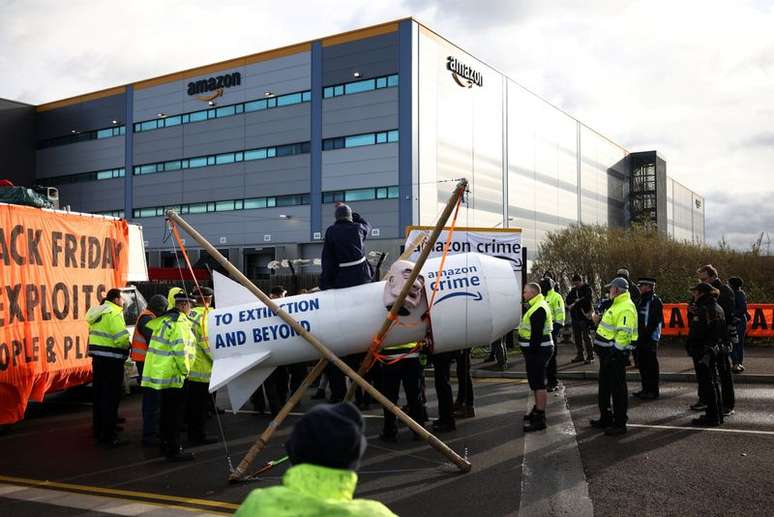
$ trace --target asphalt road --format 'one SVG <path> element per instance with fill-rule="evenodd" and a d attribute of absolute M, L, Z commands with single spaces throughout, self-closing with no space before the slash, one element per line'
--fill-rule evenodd
<path fill-rule="evenodd" d="M 595 515 L 770 515 L 774 506 L 774 491 L 770 490 L 771 466 L 774 462 L 774 385 L 737 385 L 737 413 L 719 430 L 695 430 L 689 424 L 696 414 L 687 408 L 696 398 L 695 385 L 672 383 L 662 384 L 662 398 L 655 402 L 631 402 L 629 434 L 612 439 L 590 428 L 587 421 L 597 413 L 596 383 L 584 381 L 567 381 L 565 393 L 571 419 L 548 421 L 557 446 L 575 448 L 580 456 L 581 482 L 588 491 Z M 278 484 L 288 464 L 279 466 L 255 482 L 238 485 L 227 484 L 228 469 L 221 444 L 197 448 L 195 463 L 171 465 L 163 461 L 155 450 L 139 448 L 139 397 L 131 396 L 122 406 L 122 414 L 128 418 L 127 435 L 135 444 L 111 452 L 94 446 L 90 436 L 90 406 L 78 392 L 35 406 L 27 419 L 0 437 L 0 515 L 92 516 L 117 514 L 93 509 L 73 508 L 51 496 L 55 491 L 23 501 L 3 492 L 2 483 L 15 483 L 1 476 L 81 485 L 81 494 L 101 489 L 126 490 L 131 500 L 156 501 L 164 495 L 193 498 L 183 506 L 218 512 L 230 512 L 252 489 Z M 382 422 L 379 409 L 366 412 L 369 447 L 362 463 L 357 496 L 380 500 L 401 516 L 516 515 L 522 501 L 534 497 L 529 480 L 542 479 L 528 470 L 532 466 L 558 475 L 565 475 L 565 465 L 554 462 L 556 451 L 549 436 L 524 442 L 520 417 L 528 406 L 528 389 L 521 381 L 484 379 L 476 380 L 476 418 L 460 421 L 456 432 L 440 436 L 457 452 L 468 455 L 474 470 L 462 476 L 436 452 L 421 443 L 412 441 L 410 432 L 403 427 L 398 444 L 383 444 L 376 439 Z M 234 462 L 238 462 L 269 420 L 265 415 L 225 415 L 224 424 Z M 291 416 L 255 464 L 284 456 L 282 445 L 297 416 Z M 561 514 L 562 494 L 538 492 L 543 504 Z M 428 383 L 429 410 L 436 413 L 432 383 Z M 550 400 L 555 407 L 561 405 L 562 397 L 554 395 Z M 169 507 L 147 515 L 170 515 Z M 215 502 L 207 508 L 202 502 Z"/>

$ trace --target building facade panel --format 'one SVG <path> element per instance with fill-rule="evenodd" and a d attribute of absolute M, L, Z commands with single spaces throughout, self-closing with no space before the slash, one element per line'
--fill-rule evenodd
<path fill-rule="evenodd" d="M 348 203 L 354 212 L 361 214 L 366 221 L 370 224 L 372 228 L 378 231 L 379 236 L 369 236 L 370 245 L 370 249 L 378 249 L 376 242 L 381 239 L 394 239 L 403 237 L 403 230 L 398 228 L 398 200 L 376 200 L 374 201 L 364 201 Z M 322 204 L 322 215 L 323 227 L 327 227 L 335 222 L 335 204 Z"/>
<path fill-rule="evenodd" d="M 93 140 L 65 145 L 39 149 L 36 154 L 36 177 L 43 178 L 89 172 L 115 168 L 124 166 L 124 136 L 118 136 L 99 140 Z"/>
<path fill-rule="evenodd" d="M 378 90 L 324 99 L 322 116 L 323 128 L 323 138 L 327 138 L 364 133 L 398 129 L 398 88 L 393 87 Z"/>
<path fill-rule="evenodd" d="M 0 178 L 6 178 L 18 185 L 32 185 L 35 180 L 35 144 L 36 140 L 35 131 L 35 107 L 27 104 L 0 99 L 0 139 L 3 143 L 0 147 Z"/>
<path fill-rule="evenodd" d="M 72 211 L 91 213 L 119 210 L 123 209 L 123 178 L 114 178 L 116 179 L 62 185 L 58 186 L 59 191 L 60 207 L 64 208 L 69 206 Z"/>
<path fill-rule="evenodd" d="M 322 157 L 322 192 L 330 191 L 398 185 L 398 143 L 389 143 L 361 147 L 359 148 L 324 151 Z"/>
<path fill-rule="evenodd" d="M 50 110 L 38 111 L 36 118 L 36 140 L 48 139 L 70 135 L 73 130 L 83 132 L 112 127 L 114 119 L 120 125 L 125 117 L 126 94 L 120 94 L 73 104 Z"/>
<path fill-rule="evenodd" d="M 391 33 L 331 46 L 324 46 L 322 50 L 323 67 L 322 74 L 323 86 L 333 85 L 353 81 L 355 72 L 366 78 L 398 73 L 398 31 Z"/>

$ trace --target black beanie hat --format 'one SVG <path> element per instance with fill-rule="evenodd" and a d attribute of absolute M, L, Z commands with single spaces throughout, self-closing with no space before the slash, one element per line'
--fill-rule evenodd
<path fill-rule="evenodd" d="M 365 451 L 367 443 L 364 433 L 365 425 L 360 411 L 348 401 L 335 404 L 322 404 L 315 407 L 304 415 L 295 426 L 285 446 L 292 465 L 307 463 L 331 468 L 357 470 L 361 458 Z"/>

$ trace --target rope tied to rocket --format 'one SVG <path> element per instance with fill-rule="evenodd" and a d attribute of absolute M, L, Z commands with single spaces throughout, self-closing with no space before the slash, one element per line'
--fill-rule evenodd
<path fill-rule="evenodd" d="M 459 196 L 457 200 L 452 220 L 443 248 L 438 270 L 435 281 L 431 283 L 432 291 L 432 295 L 428 304 L 428 308 L 418 321 L 411 323 L 404 322 L 396 315 L 389 313 L 387 317 L 392 323 L 383 336 L 375 336 L 372 342 L 373 363 L 377 361 L 386 365 L 392 365 L 421 350 L 426 344 L 430 345 L 430 353 L 432 350 L 431 311 L 436 299 L 444 269 L 445 264 L 451 245 L 452 237 L 456 227 L 459 212 L 463 197 Z M 426 338 L 426 342 L 419 341 L 416 346 L 402 354 L 396 355 L 386 355 L 381 353 L 385 337 L 395 325 L 406 328 L 413 328 L 425 322 L 428 324 L 428 334 Z"/>

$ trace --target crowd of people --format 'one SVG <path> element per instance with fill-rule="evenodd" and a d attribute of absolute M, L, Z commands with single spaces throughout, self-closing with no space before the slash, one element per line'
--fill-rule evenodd
<path fill-rule="evenodd" d="M 142 393 L 142 446 L 159 447 L 169 462 L 189 461 L 195 458 L 181 446 L 180 429 L 187 429 L 189 445 L 215 443 L 204 431 L 207 417 L 218 412 L 208 390 L 213 361 L 207 338 L 207 314 L 213 307 L 213 290 L 199 286 L 193 294 L 175 286 L 166 296 L 155 294 L 137 320 L 133 337 L 129 335 L 123 317 L 121 292 L 112 288 L 100 305 L 88 310 L 89 348 L 94 374 L 93 430 L 97 442 L 111 448 L 125 445 L 118 409 L 126 359 L 129 355 L 136 366 Z M 529 386 L 534 395 L 534 406 L 524 417 L 524 432 L 546 430 L 547 393 L 558 389 L 557 350 L 568 318 L 577 354 L 571 362 L 599 363 L 598 399 L 600 415 L 589 424 L 610 436 L 626 433 L 628 401 L 626 370 L 632 356 L 641 376 L 641 389 L 632 395 L 644 401 L 660 398 L 658 350 L 663 324 L 663 305 L 656 292 L 656 278 L 642 277 L 634 284 L 623 267 L 605 287 L 606 293 L 595 302 L 594 292 L 580 275 L 573 275 L 571 291 L 563 298 L 551 273 L 524 286 L 522 319 L 515 333 L 525 361 Z M 285 474 L 282 487 L 256 490 L 248 497 L 237 515 L 255 515 L 299 504 L 313 511 L 369 515 L 393 515 L 381 503 L 352 499 L 357 478 L 355 473 L 366 446 L 361 411 L 369 408 L 369 395 L 356 389 L 356 406 L 345 401 L 348 381 L 337 367 L 329 365 L 310 398 L 329 402 L 313 407 L 296 425 L 286 446 L 292 466 Z M 718 426 L 735 411 L 732 372 L 742 372 L 747 309 L 742 280 L 734 276 L 724 285 L 715 268 L 708 264 L 697 269 L 698 283 L 690 289 L 688 353 L 693 359 L 698 387 L 698 401 L 690 408 L 705 413 L 692 421 L 697 426 Z M 471 375 L 471 349 L 433 354 L 421 341 L 385 347 L 366 378 L 390 400 L 397 404 L 402 385 L 406 400 L 405 411 L 422 426 L 428 421 L 424 368 L 433 364 L 438 417 L 429 425 L 435 434 L 455 431 L 457 419 L 475 417 L 473 385 Z M 367 222 L 343 203 L 336 206 L 336 221 L 325 233 L 320 289 L 346 288 L 373 281 L 373 272 L 365 257 L 363 242 L 371 231 Z M 251 398 L 256 413 L 276 415 L 308 374 L 307 363 L 276 368 Z M 385 408 L 380 441 L 397 442 L 400 434 L 395 416 Z M 515 335 L 511 333 L 491 345 L 490 359 L 507 368 L 507 350 Z M 455 401 L 451 380 L 451 363 L 456 363 L 458 391 Z M 354 369 L 361 365 L 364 353 L 344 358 Z M 282 298 L 288 293 L 282 286 L 272 288 L 270 298 Z"/>

